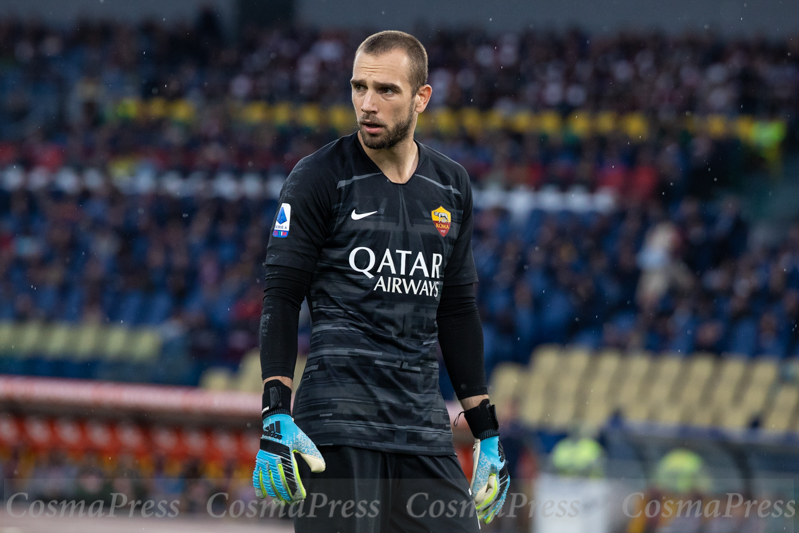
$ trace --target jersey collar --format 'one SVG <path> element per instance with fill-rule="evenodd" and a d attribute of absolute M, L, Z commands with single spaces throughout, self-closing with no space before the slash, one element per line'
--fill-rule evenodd
<path fill-rule="evenodd" d="M 356 174 L 367 174 L 376 173 L 383 174 L 381 170 L 373 160 L 366 153 L 358 139 L 357 131 L 349 136 L 350 140 L 355 146 L 355 156 L 354 158 Z M 423 144 L 414 139 L 419 151 L 419 160 L 414 175 L 419 174 L 424 174 L 427 161 L 427 154 L 428 148 Z"/>

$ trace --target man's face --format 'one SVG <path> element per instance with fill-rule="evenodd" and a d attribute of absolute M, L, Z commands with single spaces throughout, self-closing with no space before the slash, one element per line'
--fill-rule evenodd
<path fill-rule="evenodd" d="M 415 126 L 415 113 L 423 110 L 427 102 L 413 93 L 408 77 L 410 69 L 410 60 L 402 50 L 394 50 L 378 56 L 360 52 L 354 59 L 352 83 L 352 100 L 355 110 L 361 138 L 367 147 L 375 150 L 391 148 L 411 135 Z"/>

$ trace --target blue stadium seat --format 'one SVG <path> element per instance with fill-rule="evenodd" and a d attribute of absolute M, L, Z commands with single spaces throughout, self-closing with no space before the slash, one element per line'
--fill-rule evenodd
<path fill-rule="evenodd" d="M 144 296 L 141 291 L 131 291 L 121 296 L 116 313 L 112 319 L 115 322 L 119 322 L 129 327 L 134 326 L 139 324 L 142 305 L 144 302 Z"/>
<path fill-rule="evenodd" d="M 60 317 L 61 320 L 74 323 L 79 321 L 81 319 L 84 300 L 84 292 L 80 287 L 75 286 L 68 291 L 63 300 Z"/>
<path fill-rule="evenodd" d="M 733 324 L 730 333 L 727 351 L 750 356 L 754 355 L 757 346 L 758 332 L 758 328 L 757 321 L 753 318 L 743 318 Z"/>
<path fill-rule="evenodd" d="M 143 308 L 141 324 L 145 325 L 157 325 L 163 323 L 170 315 L 173 305 L 173 300 L 169 293 L 163 291 L 155 294 L 146 299 L 146 302 Z"/>

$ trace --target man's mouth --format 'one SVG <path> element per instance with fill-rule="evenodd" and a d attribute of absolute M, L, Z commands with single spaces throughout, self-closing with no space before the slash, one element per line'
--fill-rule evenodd
<path fill-rule="evenodd" d="M 361 124 L 362 128 L 368 133 L 372 134 L 376 134 L 380 132 L 383 127 L 382 125 L 365 121 L 362 121 Z"/>

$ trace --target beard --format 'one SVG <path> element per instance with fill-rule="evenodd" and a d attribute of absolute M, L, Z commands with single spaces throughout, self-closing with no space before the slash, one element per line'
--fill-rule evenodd
<path fill-rule="evenodd" d="M 371 149 L 377 150 L 386 149 L 390 149 L 408 137 L 411 133 L 411 127 L 413 123 L 414 113 L 414 107 L 412 103 L 407 117 L 391 128 L 384 126 L 384 131 L 376 135 L 366 132 L 359 121 L 358 125 L 364 145 Z"/>

